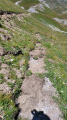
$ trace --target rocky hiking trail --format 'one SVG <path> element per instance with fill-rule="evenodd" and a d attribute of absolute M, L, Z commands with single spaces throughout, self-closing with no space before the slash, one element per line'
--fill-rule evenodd
<path fill-rule="evenodd" d="M 46 53 L 45 50 L 40 43 L 37 43 L 35 49 L 29 52 L 30 58 L 29 62 L 29 66 L 28 70 L 31 70 L 32 74 L 31 76 L 26 76 L 21 87 L 22 92 L 21 93 L 19 97 L 16 101 L 17 104 L 19 104 L 19 107 L 21 110 L 19 114 L 20 117 L 23 118 L 31 120 L 33 117 L 31 113 L 32 110 L 35 109 L 39 111 L 42 111 L 49 116 L 51 120 L 64 120 L 59 116 L 62 116 L 62 114 L 58 106 L 58 105 L 53 98 L 53 96 L 58 96 L 58 94 L 56 90 L 53 86 L 52 82 L 48 79 L 50 78 L 44 77 L 46 78 L 42 79 L 39 77 L 38 77 L 37 73 L 41 73 L 39 74 L 45 73 L 47 72 L 44 67 L 45 65 L 44 61 Z"/>

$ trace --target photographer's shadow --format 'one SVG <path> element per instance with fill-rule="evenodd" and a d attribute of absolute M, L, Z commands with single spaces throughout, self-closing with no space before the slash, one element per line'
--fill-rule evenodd
<path fill-rule="evenodd" d="M 34 110 L 31 111 L 31 112 L 33 115 L 33 119 L 31 120 L 51 120 L 46 114 L 45 115 L 43 111 L 38 111 L 34 109 Z"/>

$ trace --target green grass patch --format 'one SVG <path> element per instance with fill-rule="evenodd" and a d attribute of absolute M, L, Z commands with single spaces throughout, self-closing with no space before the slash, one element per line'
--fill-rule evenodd
<path fill-rule="evenodd" d="M 31 70 L 28 70 L 26 74 L 27 76 L 31 76 L 32 74 Z"/>
<path fill-rule="evenodd" d="M 38 73 L 37 75 L 42 79 L 46 78 L 45 77 L 45 74 L 43 73 L 44 74 Z"/>
<path fill-rule="evenodd" d="M 4 79 L 4 75 L 2 74 L 0 74 L 0 79 Z"/>
<path fill-rule="evenodd" d="M 67 110 L 66 106 L 67 102 L 67 98 L 66 93 L 67 89 L 66 85 L 67 87 L 66 83 L 67 85 L 67 63 L 66 65 L 67 59 L 66 50 L 67 48 L 65 47 L 66 45 L 64 43 L 67 43 L 66 42 L 66 35 L 63 35 L 59 33 L 60 34 L 54 34 L 52 37 L 48 38 L 45 37 L 45 40 L 43 37 L 42 41 L 43 40 L 42 42 L 44 43 L 42 43 L 45 48 L 46 46 L 46 53 L 47 51 L 46 57 L 46 61 L 45 59 L 46 64 L 46 68 L 48 72 L 47 74 L 46 72 L 46 75 L 52 82 L 54 86 L 57 90 L 60 96 L 61 97 L 56 98 L 57 102 L 58 102 L 63 114 L 64 120 L 66 120 L 67 118 Z M 64 42 L 63 44 L 63 38 L 64 38 Z"/>
<path fill-rule="evenodd" d="M 49 72 L 50 73 L 46 73 L 46 75 L 49 79 L 50 77 L 50 79 L 53 83 L 54 87 L 56 87 L 57 90 L 60 96 L 60 97 L 57 98 L 57 100 L 60 104 L 60 107 L 63 113 L 64 119 L 65 120 L 67 119 L 67 110 L 66 106 L 67 102 L 67 94 L 66 96 L 67 92 L 67 84 L 66 86 L 67 80 L 67 65 L 66 65 L 61 62 L 59 63 L 60 62 L 56 63 L 52 63 L 47 60 L 46 59 L 46 63 L 47 67 L 46 68 Z"/>
<path fill-rule="evenodd" d="M 6 95 L 0 93 L 0 104 L 2 111 L 6 112 L 4 114 L 4 120 L 6 118 L 8 120 L 12 120 L 15 115 L 15 114 L 17 110 L 17 108 L 15 108 L 15 105 L 11 95 L 10 94 Z"/>
<path fill-rule="evenodd" d="M 34 56 L 33 59 L 38 60 L 38 57 L 36 56 Z"/>
<path fill-rule="evenodd" d="M 4 75 L 2 74 L 0 74 L 0 84 L 1 84 L 5 82 Z"/>

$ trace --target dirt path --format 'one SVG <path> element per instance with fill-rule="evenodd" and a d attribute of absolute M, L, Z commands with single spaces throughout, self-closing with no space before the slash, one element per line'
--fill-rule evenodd
<path fill-rule="evenodd" d="M 20 109 L 21 109 L 21 111 L 19 115 L 20 116 L 23 118 L 29 118 L 27 119 L 31 120 L 33 116 L 32 116 L 31 112 L 34 108 L 35 109 L 39 111 L 41 111 L 41 110 L 50 117 L 51 120 L 64 120 L 59 116 L 61 115 L 61 111 L 60 111 L 58 106 L 57 104 L 52 97 L 53 96 L 57 95 L 56 90 L 53 86 L 49 79 L 50 78 L 45 77 L 44 79 L 39 78 L 36 74 L 37 73 L 41 73 L 45 72 L 44 73 L 47 71 L 43 68 L 44 64 L 45 50 L 45 49 L 41 47 L 41 44 L 37 44 L 35 50 L 31 51 L 30 54 L 29 69 L 30 70 L 31 70 L 33 74 L 30 76 L 25 78 L 24 80 L 21 88 L 22 92 L 20 96 L 17 101 L 18 101 Z M 34 56 L 36 59 L 36 57 L 39 59 L 35 60 L 34 61 Z"/>

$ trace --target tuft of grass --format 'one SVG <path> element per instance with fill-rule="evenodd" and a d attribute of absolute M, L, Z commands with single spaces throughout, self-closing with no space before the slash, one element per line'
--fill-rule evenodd
<path fill-rule="evenodd" d="M 5 79 L 0 79 L 0 84 L 4 83 L 5 81 Z"/>
<path fill-rule="evenodd" d="M 1 84 L 5 82 L 4 75 L 2 74 L 0 74 L 0 84 Z"/>
<path fill-rule="evenodd" d="M 10 86 L 8 87 L 12 87 L 10 88 L 13 89 L 15 85 L 13 84 L 15 83 L 8 82 L 6 83 Z"/>
<path fill-rule="evenodd" d="M 0 74 L 0 79 L 4 79 L 4 75 L 2 74 Z"/>
<path fill-rule="evenodd" d="M 16 79 L 14 92 L 13 95 L 14 99 L 18 98 L 19 94 L 20 96 L 21 91 L 21 87 L 23 80 L 24 79 Z"/>
<path fill-rule="evenodd" d="M 26 74 L 27 76 L 31 76 L 32 74 L 31 70 L 28 70 Z"/>
<path fill-rule="evenodd" d="M 36 74 L 42 79 L 44 79 L 45 75 L 44 73 L 42 74 L 38 73 L 40 74 Z"/>
<path fill-rule="evenodd" d="M 38 60 L 38 57 L 36 56 L 34 56 L 33 59 Z"/>

